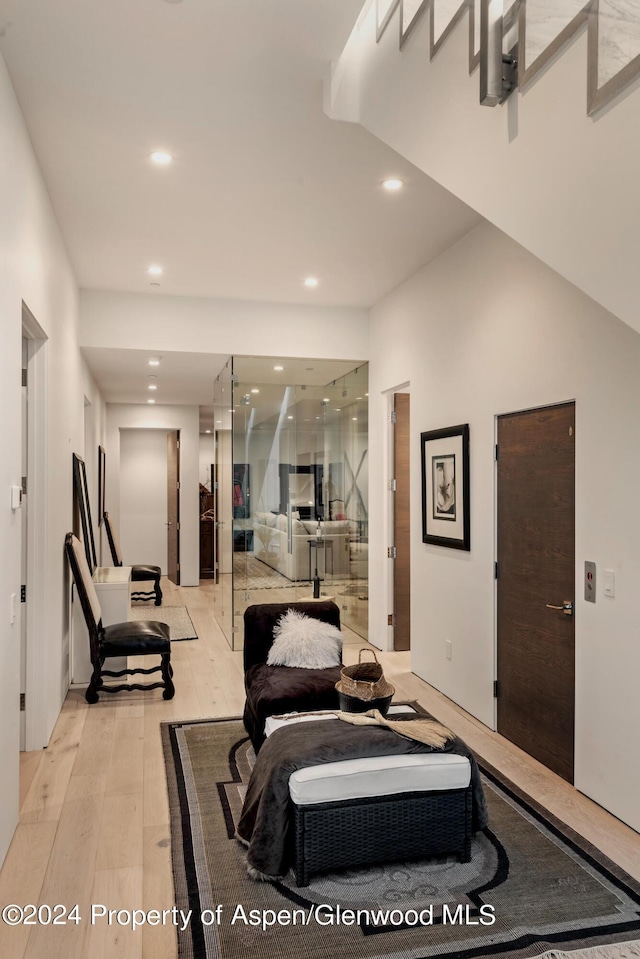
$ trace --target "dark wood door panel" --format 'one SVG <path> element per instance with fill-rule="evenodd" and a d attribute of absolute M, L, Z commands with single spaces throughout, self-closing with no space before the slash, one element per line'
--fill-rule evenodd
<path fill-rule="evenodd" d="M 411 600 L 410 589 L 410 459 L 410 395 L 399 393 L 394 395 L 394 408 L 396 415 L 396 421 L 394 429 L 394 474 L 396 481 L 396 490 L 394 498 L 394 542 L 396 549 L 396 558 L 394 562 L 394 650 L 408 650 L 410 646 L 410 604 Z"/>
<path fill-rule="evenodd" d="M 575 495 L 574 458 L 575 404 L 565 405 L 500 417 L 498 431 L 498 561 L 499 565 L 497 617 L 498 627 L 498 731 L 569 781 L 573 780 L 574 696 L 574 617 L 547 607 L 574 601 L 575 575 Z"/>

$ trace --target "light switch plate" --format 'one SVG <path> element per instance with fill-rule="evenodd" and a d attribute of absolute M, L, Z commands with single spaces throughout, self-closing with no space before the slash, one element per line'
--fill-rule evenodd
<path fill-rule="evenodd" d="M 615 595 L 615 571 L 605 569 L 603 573 L 604 595 L 613 598 Z"/>
<path fill-rule="evenodd" d="M 589 561 L 585 561 L 584 599 L 588 602 L 596 603 L 596 566 L 595 562 Z"/>

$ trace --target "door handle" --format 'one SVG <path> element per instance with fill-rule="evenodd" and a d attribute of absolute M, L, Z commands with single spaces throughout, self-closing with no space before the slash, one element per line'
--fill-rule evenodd
<path fill-rule="evenodd" d="M 561 611 L 565 614 L 563 615 L 572 616 L 573 614 L 573 603 L 567 600 L 561 605 L 546 604 L 546 608 Z"/>

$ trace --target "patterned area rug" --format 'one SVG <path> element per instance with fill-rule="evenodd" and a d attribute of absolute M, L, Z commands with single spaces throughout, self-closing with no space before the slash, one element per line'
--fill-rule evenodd
<path fill-rule="evenodd" d="M 490 815 L 489 827 L 474 838 L 471 863 L 462 864 L 448 857 L 415 862 L 402 862 L 316 876 L 308 887 L 297 889 L 292 873 L 280 883 L 256 883 L 247 877 L 242 846 L 232 838 L 255 757 L 240 720 L 204 720 L 162 724 L 170 806 L 174 880 L 177 908 L 192 912 L 184 932 L 178 932 L 179 959 L 271 959 L 428 959 L 438 956 L 460 959 L 494 956 L 516 959 L 545 955 L 555 959 L 567 951 L 588 959 L 629 959 L 640 956 L 640 885 L 485 764 L 481 764 Z"/>
<path fill-rule="evenodd" d="M 160 607 L 135 605 L 130 607 L 129 619 L 139 621 L 148 620 L 164 622 L 169 626 L 171 641 L 194 640 L 198 638 L 190 616 L 186 607 L 182 606 L 164 606 Z"/>

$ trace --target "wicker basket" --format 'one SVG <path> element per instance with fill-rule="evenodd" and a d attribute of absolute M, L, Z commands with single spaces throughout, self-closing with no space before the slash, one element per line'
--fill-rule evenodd
<path fill-rule="evenodd" d="M 385 680 L 382 668 L 378 662 L 375 652 L 371 649 L 363 648 L 359 651 L 359 662 L 352 666 L 341 667 L 341 680 L 336 684 L 336 688 L 340 694 L 370 703 L 372 701 L 391 697 L 395 691 L 393 686 Z M 362 653 L 368 651 L 373 655 L 375 662 L 362 662 Z"/>

